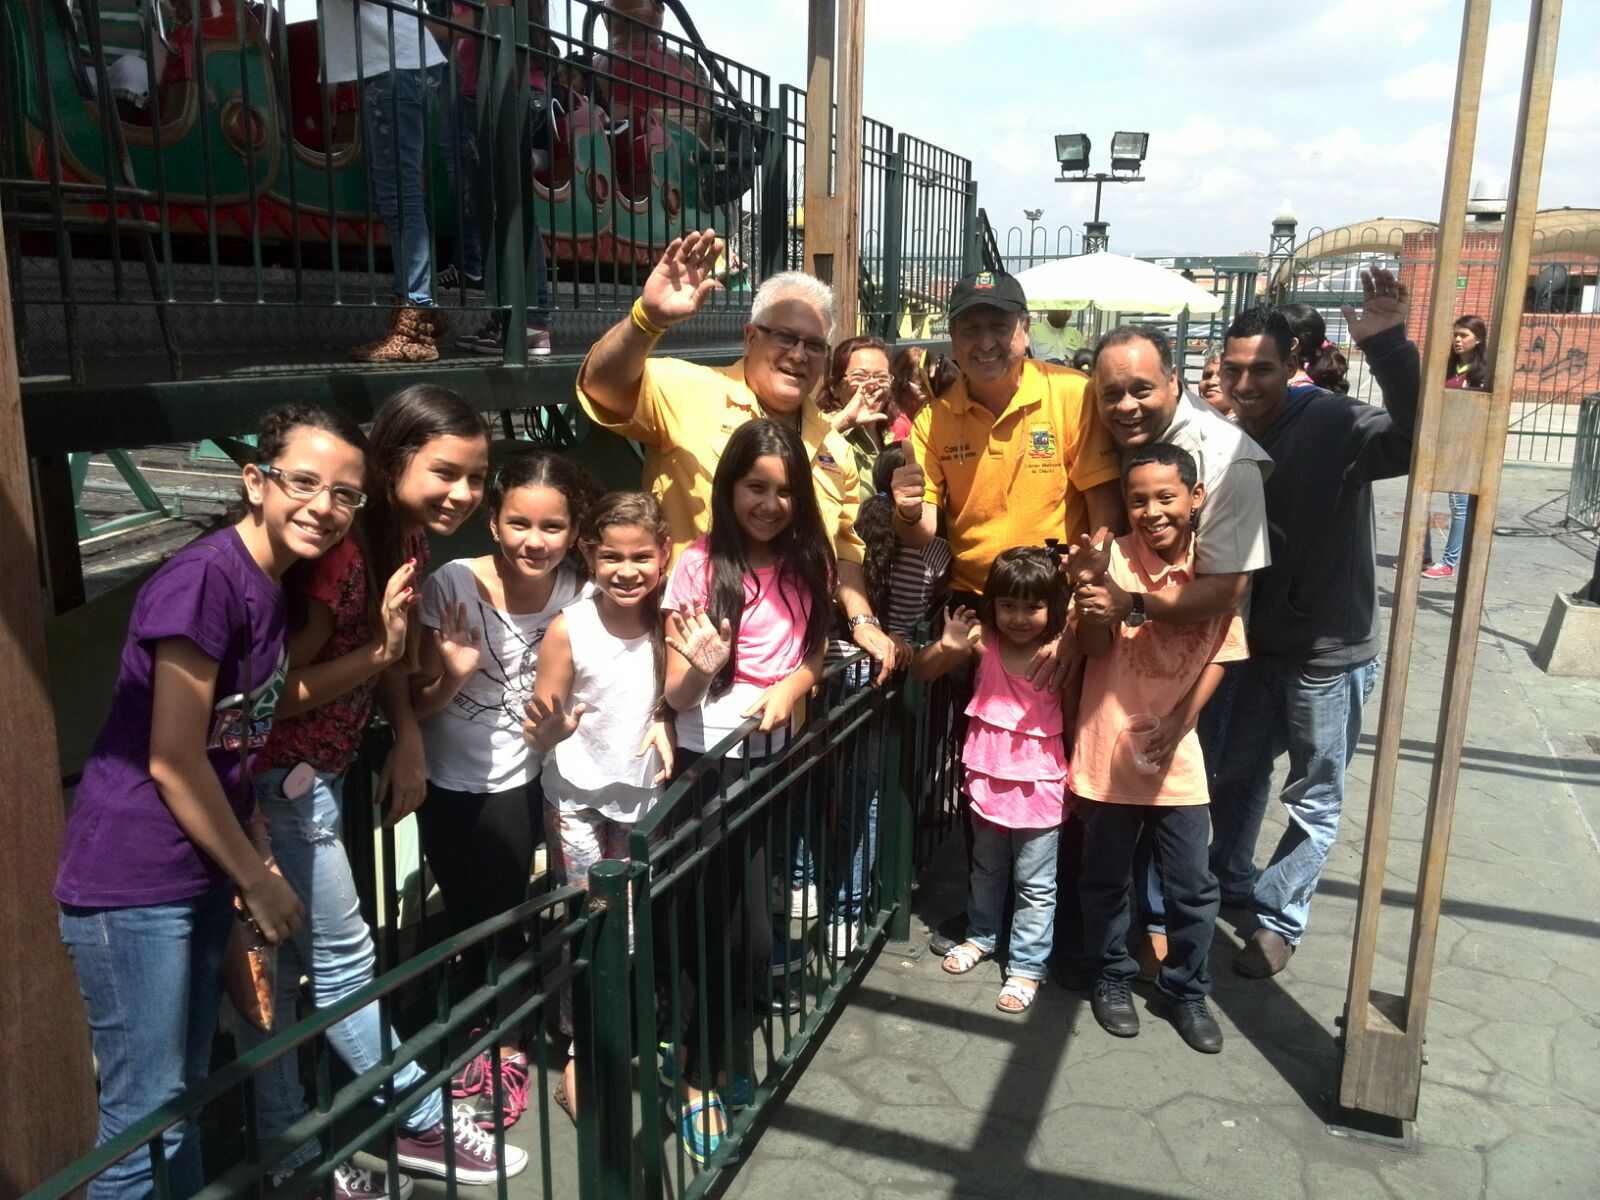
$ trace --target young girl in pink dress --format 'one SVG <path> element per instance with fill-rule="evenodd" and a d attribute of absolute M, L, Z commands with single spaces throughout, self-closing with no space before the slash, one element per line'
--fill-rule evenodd
<path fill-rule="evenodd" d="M 995 952 L 1008 877 L 1016 893 L 1005 980 L 996 1004 L 1002 1012 L 1021 1013 L 1031 1005 L 1044 974 L 1051 947 L 1056 898 L 1057 847 L 1066 788 L 1067 764 L 1060 693 L 1052 689 L 1036 690 L 1026 675 L 1035 652 L 1065 627 L 1070 597 L 1065 581 L 1044 549 L 1020 546 L 1000 553 L 989 573 L 978 613 L 962 606 L 949 612 L 941 639 L 920 651 L 911 668 L 917 679 L 934 679 L 978 656 L 973 695 L 965 711 L 970 720 L 962 755 L 965 790 L 971 801 L 974 831 L 968 905 L 969 936 L 943 960 L 946 973 L 967 974 Z"/>

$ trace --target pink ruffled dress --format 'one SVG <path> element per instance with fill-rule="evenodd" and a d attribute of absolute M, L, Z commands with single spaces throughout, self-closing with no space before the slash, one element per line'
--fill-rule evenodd
<path fill-rule="evenodd" d="M 963 752 L 964 781 L 974 812 L 992 824 L 1011 829 L 1048 829 L 1062 822 L 1069 759 L 1063 741 L 1063 714 L 1059 693 L 1052 689 L 1037 691 L 1026 677 L 1009 673 L 1003 666 L 998 636 L 985 635 L 985 650 L 977 667 L 973 697 L 965 710 L 970 721 Z"/>

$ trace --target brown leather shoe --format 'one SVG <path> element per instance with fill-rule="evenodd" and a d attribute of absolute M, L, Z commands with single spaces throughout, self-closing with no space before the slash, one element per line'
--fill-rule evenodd
<path fill-rule="evenodd" d="M 1240 951 L 1234 961 L 1234 969 L 1238 974 L 1251 978 L 1268 978 L 1280 972 L 1286 967 L 1296 948 L 1280 934 L 1264 928 L 1258 928 L 1252 934 L 1250 940 Z"/>
<path fill-rule="evenodd" d="M 1167 953 L 1168 943 L 1165 933 L 1150 931 L 1144 934 L 1135 956 L 1138 967 L 1138 979 L 1143 982 L 1152 983 L 1157 979 Z"/>

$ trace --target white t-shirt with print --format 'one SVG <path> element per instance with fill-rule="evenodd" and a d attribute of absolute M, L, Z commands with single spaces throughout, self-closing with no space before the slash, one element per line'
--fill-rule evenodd
<path fill-rule="evenodd" d="M 430 781 L 446 789 L 478 793 L 501 792 L 525 784 L 539 775 L 539 758 L 522 735 L 526 703 L 533 696 L 538 652 L 548 626 L 561 609 L 587 593 L 588 587 L 569 563 L 562 563 L 546 606 L 535 613 L 507 613 L 484 600 L 472 570 L 472 558 L 451 561 L 429 575 L 423 587 L 420 622 L 426 629 L 437 630 L 445 605 L 466 604 L 469 624 L 482 630 L 482 647 L 478 668 L 443 710 L 420 721 Z"/>

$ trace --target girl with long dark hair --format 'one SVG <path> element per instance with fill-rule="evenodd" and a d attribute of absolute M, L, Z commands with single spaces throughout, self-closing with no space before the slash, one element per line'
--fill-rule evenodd
<path fill-rule="evenodd" d="M 672 570 L 663 604 L 668 650 L 665 696 L 677 713 L 678 775 L 752 718 L 759 718 L 759 728 L 724 757 L 762 758 L 783 749 L 793 708 L 820 679 L 825 641 L 833 614 L 834 556 L 817 503 L 805 445 L 794 430 L 773 420 L 757 419 L 738 427 L 729 440 L 713 478 L 710 532 L 689 545 Z M 749 1013 L 752 996 L 742 995 L 771 957 L 772 928 L 766 912 L 764 848 L 749 824 L 725 830 L 720 777 L 712 767 L 698 792 L 703 839 L 720 843 L 707 859 L 704 914 L 695 913 L 693 888 L 675 889 L 676 911 L 666 919 L 682 930 L 687 978 L 706 981 L 706 994 L 698 999 L 703 1019 L 690 1019 L 684 1034 L 684 1103 L 679 1130 L 689 1156 L 702 1163 L 714 1152 L 727 1123 L 720 1079 L 730 1067 L 722 1059 L 725 1033 L 719 1029 L 731 974 L 733 1013 Z M 726 976 L 719 960 L 696 965 L 699 945 L 730 948 L 733 964 Z M 703 914 L 704 942 L 693 931 Z"/>
<path fill-rule="evenodd" d="M 1455 320 L 1452 332 L 1450 368 L 1445 385 L 1447 389 L 1481 389 L 1487 382 L 1487 327 L 1482 319 L 1474 315 L 1465 315 Z M 1431 507 L 1424 549 L 1424 577 L 1433 579 L 1450 578 L 1454 575 L 1464 548 L 1469 510 L 1469 495 L 1462 493 L 1449 493 L 1451 521 L 1442 558 L 1438 563 L 1427 565 L 1432 557 L 1432 530 Z"/>
<path fill-rule="evenodd" d="M 1311 385 L 1342 394 L 1348 394 L 1348 360 L 1342 351 L 1327 338 L 1325 321 L 1321 314 L 1309 305 L 1297 302 L 1282 306 L 1279 311 L 1287 320 L 1294 335 L 1293 353 L 1299 368 L 1289 382 L 1289 387 Z"/>
<path fill-rule="evenodd" d="M 445 535 L 457 530 L 475 508 L 487 438 L 481 417 L 454 392 L 432 385 L 414 385 L 397 392 L 380 409 L 370 440 L 367 502 L 350 535 L 325 555 L 298 568 L 289 576 L 291 669 L 255 786 L 257 804 L 270 823 L 271 848 L 285 876 L 311 908 L 308 924 L 279 954 L 277 1011 L 293 1024 L 302 974 L 309 978 L 313 1007 L 325 1009 L 372 982 L 375 971 L 374 940 L 356 902 L 356 886 L 342 832 L 343 782 L 358 758 L 375 701 L 382 707 L 397 738 L 380 783 L 379 798 L 392 825 L 421 803 L 420 739 L 410 706 L 405 658 L 416 642 L 414 611 L 429 551 L 424 531 Z M 443 1175 L 447 1140 L 456 1140 L 458 1178 L 481 1183 L 495 1178 L 495 1149 L 471 1127 L 448 1123 L 437 1092 L 430 1088 L 401 1116 L 399 1152 L 408 1168 L 421 1174 Z M 295 1054 L 280 1056 L 256 1074 L 259 1132 L 270 1143 L 303 1117 L 308 1109 Z M 331 1028 L 328 1041 L 357 1076 L 383 1062 L 386 1031 L 376 1003 Z M 358 1200 L 385 1193 L 383 1177 L 346 1162 L 335 1169 L 336 1200 Z M 295 1148 L 273 1168 L 274 1186 L 319 1153 L 314 1141 Z M 425 1074 L 414 1062 L 396 1073 L 396 1088 L 408 1088 Z"/>

